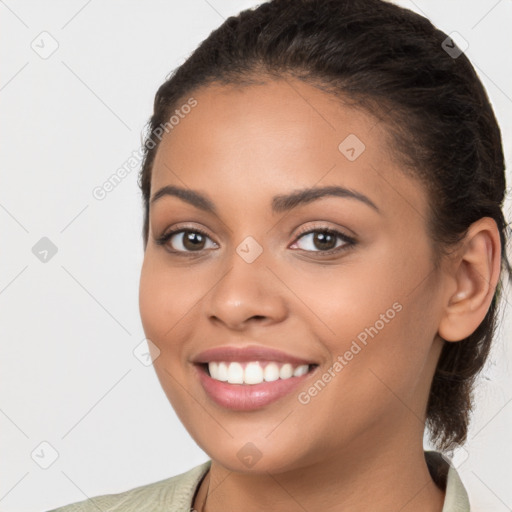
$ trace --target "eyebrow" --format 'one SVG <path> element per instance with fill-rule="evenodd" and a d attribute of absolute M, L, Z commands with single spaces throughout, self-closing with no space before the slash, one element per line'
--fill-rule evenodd
<path fill-rule="evenodd" d="M 300 205 L 306 204 L 321 198 L 328 196 L 333 196 L 358 200 L 374 209 L 377 213 L 380 211 L 376 204 L 366 196 L 359 192 L 339 186 L 328 186 L 324 187 L 310 188 L 296 191 L 290 194 L 275 196 L 272 201 L 272 210 L 276 213 L 288 211 Z"/>
<path fill-rule="evenodd" d="M 310 188 L 295 191 L 289 194 L 275 196 L 272 200 L 272 211 L 275 213 L 281 213 L 324 197 L 333 196 L 358 200 L 378 212 L 381 212 L 373 201 L 363 194 L 354 190 L 338 186 L 328 186 L 324 187 Z M 197 208 L 210 213 L 217 214 L 217 210 L 213 202 L 204 195 L 196 191 L 172 185 L 168 185 L 157 191 L 150 200 L 150 204 L 154 204 L 160 198 L 166 196 L 172 196 L 177 197 Z"/>

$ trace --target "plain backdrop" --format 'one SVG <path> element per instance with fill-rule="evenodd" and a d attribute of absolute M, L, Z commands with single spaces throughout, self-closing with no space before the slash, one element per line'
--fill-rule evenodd
<path fill-rule="evenodd" d="M 139 149 L 144 127 L 151 113 L 154 94 L 167 75 L 225 18 L 257 3 L 249 0 L 125 1 L 103 0 L 32 1 L 0 0 L 0 50 L 1 152 L 0 223 L 1 227 L 0 274 L 1 353 L 0 358 L 0 511 L 41 511 L 101 494 L 118 492 L 184 472 L 208 458 L 183 428 L 161 389 L 152 366 L 144 364 L 144 335 L 138 311 L 138 278 L 143 257 L 141 196 L 137 184 L 137 166 L 101 201 L 92 194 Z M 510 308 L 503 310 L 503 318 L 492 356 L 479 382 L 476 406 L 468 444 L 454 458 L 475 510 L 504 512 L 512 508 L 512 393 L 510 335 Z M 511 44 L 512 2 L 508 0 L 417 0 L 398 3 L 421 13 L 448 34 L 458 32 L 468 43 L 467 53 L 486 87 L 501 126 L 505 151 L 510 166 L 512 131 L 512 59 Z"/>

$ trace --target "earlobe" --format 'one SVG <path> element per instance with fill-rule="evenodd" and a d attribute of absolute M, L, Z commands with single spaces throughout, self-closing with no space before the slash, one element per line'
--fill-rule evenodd
<path fill-rule="evenodd" d="M 447 341 L 460 341 L 471 335 L 478 327 L 485 317 L 493 298 L 500 275 L 501 261 L 501 245 L 499 232 L 496 222 L 491 218 L 485 217 L 480 219 L 471 225 L 451 266 L 451 281 L 455 284 L 450 289 L 437 334 Z"/>

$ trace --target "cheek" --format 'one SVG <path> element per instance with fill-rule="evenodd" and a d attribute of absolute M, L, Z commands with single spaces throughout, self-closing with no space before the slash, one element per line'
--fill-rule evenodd
<path fill-rule="evenodd" d="M 314 314 L 314 320 L 320 329 L 317 334 L 325 335 L 334 345 L 333 350 L 340 341 L 354 337 L 366 328 L 378 321 L 381 315 L 391 308 L 401 295 L 400 281 L 386 269 L 386 262 L 381 260 L 379 265 L 364 265 L 354 259 L 336 266 L 328 266 L 317 268 L 306 268 L 302 270 L 289 272 L 283 280 L 293 284 L 293 290 L 297 297 L 308 306 L 310 311 Z M 389 313 L 393 315 L 394 310 Z"/>
<path fill-rule="evenodd" d="M 155 267 L 150 254 L 146 253 L 141 271 L 139 287 L 139 307 L 142 323 L 147 337 L 157 343 L 162 334 L 162 324 L 161 319 L 165 317 L 169 304 L 168 299 L 169 289 L 166 284 L 165 280 Z"/>
<path fill-rule="evenodd" d="M 183 271 L 166 266 L 153 254 L 148 250 L 145 255 L 141 271 L 139 287 L 139 305 L 140 315 L 145 335 L 156 347 L 155 351 L 158 355 L 153 359 L 153 366 L 164 392 L 181 420 L 187 424 L 189 411 L 187 405 L 186 395 L 183 391 L 186 379 L 183 345 L 186 338 L 185 331 L 189 333 L 191 315 L 186 315 L 197 300 L 195 286 L 185 286 L 186 282 Z"/>
<path fill-rule="evenodd" d="M 177 267 L 171 267 L 160 261 L 158 257 L 150 253 L 146 253 L 141 271 L 139 287 L 139 307 L 142 323 L 147 337 L 154 340 L 157 345 L 162 349 L 167 340 L 172 338 L 177 339 L 174 335 L 178 325 L 184 318 L 186 324 L 187 314 L 191 312 L 201 292 L 198 282 L 187 277 L 186 271 Z"/>
<path fill-rule="evenodd" d="M 434 315 L 429 310 L 429 304 L 435 302 L 433 285 L 420 277 L 428 274 L 429 264 L 426 251 L 411 258 L 410 252 L 391 251 L 388 246 L 386 251 L 380 251 L 364 262 L 353 263 L 347 259 L 347 263 L 338 267 L 325 267 L 323 275 L 317 270 L 314 275 L 304 273 L 299 280 L 297 273 L 293 278 L 297 295 L 305 301 L 314 315 L 315 334 L 327 349 L 333 363 L 341 355 L 345 377 L 366 387 L 384 386 L 370 370 L 391 386 L 407 393 L 422 371 L 427 360 L 436 328 Z"/>

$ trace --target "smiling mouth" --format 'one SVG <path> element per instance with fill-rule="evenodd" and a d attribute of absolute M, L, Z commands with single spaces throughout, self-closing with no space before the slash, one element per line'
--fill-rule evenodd
<path fill-rule="evenodd" d="M 251 361 L 247 362 L 227 361 L 212 361 L 208 363 L 199 363 L 198 365 L 208 376 L 217 381 L 229 384 L 250 385 L 254 385 L 281 380 L 286 380 L 296 377 L 300 377 L 309 373 L 317 367 L 317 364 L 295 364 L 283 362 L 271 361 Z"/>

